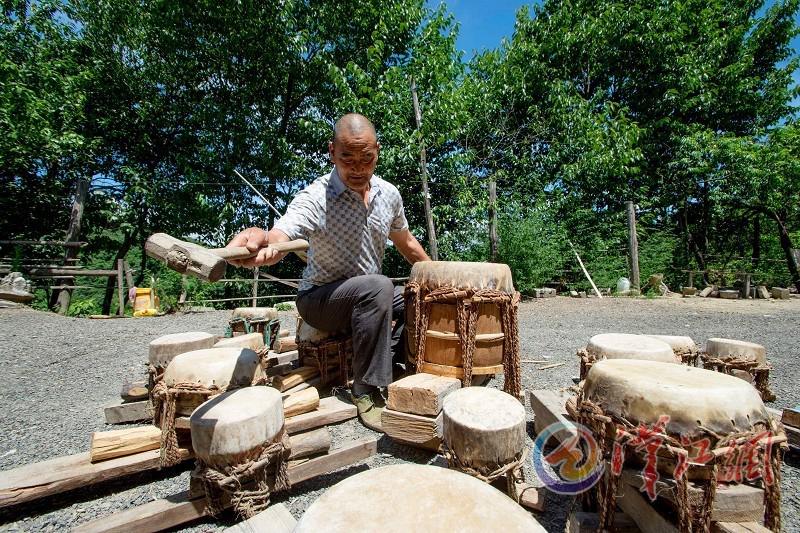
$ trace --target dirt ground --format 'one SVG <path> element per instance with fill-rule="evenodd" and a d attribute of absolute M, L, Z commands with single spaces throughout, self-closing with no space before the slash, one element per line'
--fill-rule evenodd
<path fill-rule="evenodd" d="M 163 334 L 195 330 L 222 334 L 229 312 L 188 313 L 148 319 L 96 320 L 67 318 L 25 309 L 0 309 L 0 480 L 4 470 L 58 456 L 87 451 L 91 431 L 114 429 L 104 424 L 102 407 L 117 397 L 122 381 L 143 375 L 149 341 Z M 573 299 L 561 297 L 523 302 L 519 311 L 522 359 L 566 364 L 541 371 L 543 364 L 523 363 L 523 386 L 528 389 L 568 387 L 579 371 L 575 353 L 594 333 L 617 332 L 688 335 L 700 343 L 711 337 L 730 337 L 764 344 L 773 369 L 770 383 L 778 398 L 771 406 L 779 409 L 800 404 L 800 388 L 795 383 L 800 370 L 798 342 L 800 338 L 800 299 L 781 301 L 736 301 L 713 299 Z M 37 502 L 0 511 L 0 530 L 57 531 L 187 489 L 189 464 L 158 472 L 149 472 L 79 490 Z M 274 500 L 285 502 L 297 518 L 330 485 L 361 470 L 398 462 L 441 463 L 435 455 L 393 443 L 385 437 L 379 441 L 379 454 L 353 467 L 300 484 Z M 782 469 L 782 510 L 784 531 L 800 531 L 800 472 L 797 458 L 788 458 Z M 550 531 L 562 531 L 573 499 L 548 494 L 545 513 L 535 516 Z M 376 435 L 352 420 L 333 427 L 334 446 L 365 435 Z M 230 519 L 192 524 L 187 530 L 209 531 L 232 524 Z M 284 326 L 293 327 L 290 314 L 283 313 Z"/>

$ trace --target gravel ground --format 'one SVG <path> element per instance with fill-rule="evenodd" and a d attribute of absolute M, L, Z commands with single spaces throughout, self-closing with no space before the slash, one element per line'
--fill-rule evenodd
<path fill-rule="evenodd" d="M 90 432 L 114 428 L 103 423 L 102 407 L 117 397 L 122 380 L 143 375 L 149 340 L 164 334 L 195 330 L 221 334 L 230 312 L 191 313 L 146 319 L 106 320 L 73 319 L 26 309 L 0 309 L 0 431 L 0 471 L 49 458 L 88 450 Z M 793 384 L 800 366 L 797 360 L 800 331 L 800 298 L 787 301 L 729 301 L 714 299 L 571 299 L 562 297 L 523 303 L 519 315 L 523 359 L 547 359 L 568 364 L 539 372 L 537 364 L 523 365 L 523 385 L 528 389 L 568 387 L 578 368 L 575 353 L 593 334 L 612 331 L 688 335 L 700 342 L 714 336 L 740 338 L 764 345 L 774 369 L 770 382 L 779 399 L 771 406 L 778 408 L 800 404 L 800 388 Z M 184 490 L 188 487 L 188 465 L 159 472 L 154 471 L 82 489 L 34 503 L 0 511 L 0 530 L 59 530 Z M 387 438 L 380 439 L 378 455 L 345 470 L 302 483 L 274 500 L 283 501 L 297 518 L 326 488 L 348 476 L 363 470 L 397 462 L 440 463 L 438 456 L 393 443 Z M 783 523 L 785 531 L 800 531 L 800 462 L 790 458 L 782 469 Z M 545 513 L 537 517 L 549 531 L 563 531 L 571 499 L 548 494 Z M 352 420 L 331 428 L 336 446 L 355 438 L 375 434 Z M 231 523 L 208 521 L 193 525 L 188 531 L 210 531 Z M 293 328 L 291 315 L 283 313 L 284 327 Z"/>

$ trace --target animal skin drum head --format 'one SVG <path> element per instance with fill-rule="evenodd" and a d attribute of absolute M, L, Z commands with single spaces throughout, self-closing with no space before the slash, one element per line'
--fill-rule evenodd
<path fill-rule="evenodd" d="M 667 429 L 669 434 L 693 436 L 699 433 L 701 426 L 723 435 L 752 430 L 755 423 L 762 423 L 769 427 L 770 419 L 758 392 L 752 385 L 734 376 L 694 367 L 639 360 L 609 359 L 599 361 L 592 366 L 582 386 L 584 398 L 600 406 L 605 413 L 627 420 L 633 424 L 653 425 L 661 415 L 668 415 L 670 419 Z"/>
<path fill-rule="evenodd" d="M 747 361 L 756 361 L 762 364 L 766 364 L 766 350 L 764 346 L 755 343 L 733 339 L 717 338 L 709 338 L 706 343 L 706 351 L 709 356 L 720 358 L 730 358 Z"/>
<path fill-rule="evenodd" d="M 164 373 L 164 380 L 167 386 L 171 386 L 177 383 L 197 383 L 207 387 L 215 386 L 221 389 L 227 389 L 231 384 L 237 386 L 248 386 L 263 376 L 263 372 L 258 354 L 254 351 L 246 348 L 210 348 L 183 353 L 177 356 L 171 361 Z"/>
<path fill-rule="evenodd" d="M 295 527 L 295 533 L 349 533 L 365 531 L 379 531 L 385 533 L 399 533 L 418 532 L 433 533 L 542 532 L 546 531 L 530 514 L 501 491 L 469 475 L 435 466 L 412 464 L 399 464 L 361 472 L 338 483 L 328 490 L 311 505 Z"/>
<path fill-rule="evenodd" d="M 691 337 L 685 336 L 663 335 L 654 335 L 644 335 L 652 338 L 663 341 L 670 345 L 674 352 L 694 352 L 697 350 L 697 346 Z"/>
<path fill-rule="evenodd" d="M 680 363 L 680 359 L 675 354 L 671 346 L 664 341 L 641 335 L 617 333 L 604 333 L 591 337 L 586 347 L 586 351 L 598 359 L 630 359 L 658 361 L 668 363 Z"/>
<path fill-rule="evenodd" d="M 470 262 L 425 261 L 414 263 L 408 280 L 415 282 L 429 290 L 433 290 L 445 286 L 449 286 L 464 290 L 493 289 L 511 294 L 515 292 L 510 268 L 507 264 Z"/>

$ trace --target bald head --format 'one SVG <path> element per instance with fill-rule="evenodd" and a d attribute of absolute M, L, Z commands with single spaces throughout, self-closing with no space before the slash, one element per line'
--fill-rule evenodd
<path fill-rule="evenodd" d="M 333 142 L 336 143 L 346 137 L 359 137 L 368 139 L 377 140 L 375 127 L 369 119 L 362 115 L 357 113 L 350 113 L 343 116 L 335 123 L 334 128 Z"/>

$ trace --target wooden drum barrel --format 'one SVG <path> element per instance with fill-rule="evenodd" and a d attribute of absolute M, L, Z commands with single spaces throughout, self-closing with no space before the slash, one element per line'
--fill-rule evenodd
<path fill-rule="evenodd" d="M 416 363 L 417 371 L 462 379 L 465 386 L 470 385 L 472 375 L 506 373 L 506 390 L 515 395 L 519 393 L 519 359 L 517 312 L 519 293 L 514 290 L 510 268 L 504 264 L 459 262 L 418 262 L 413 266 L 406 289 L 406 328 L 410 359 Z"/>
<path fill-rule="evenodd" d="M 482 533 L 490 531 L 537 533 L 546 531 L 532 516 L 514 501 L 491 486 L 465 474 L 435 466 L 412 464 L 398 464 L 361 472 L 338 483 L 328 490 L 311 505 L 297 524 L 294 533 L 347 533 L 359 531 L 447 533 L 455 531 L 466 533 Z"/>

